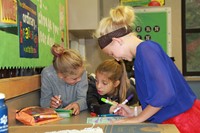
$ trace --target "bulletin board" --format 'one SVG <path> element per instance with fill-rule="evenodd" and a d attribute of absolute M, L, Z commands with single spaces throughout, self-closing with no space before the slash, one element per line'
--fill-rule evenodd
<path fill-rule="evenodd" d="M 121 4 L 123 5 L 127 5 L 136 7 L 145 6 L 159 6 L 157 5 L 162 6 L 163 6 L 165 2 L 165 0 L 120 0 Z"/>
<path fill-rule="evenodd" d="M 61 0 L 57 1 L 53 0 L 31 0 L 28 2 L 32 2 L 36 7 L 37 13 L 35 20 L 37 20 L 38 36 L 38 55 L 33 57 L 24 56 L 20 56 L 20 49 L 19 36 L 20 34 L 19 29 L 19 25 L 17 22 L 17 26 L 7 26 L 3 28 L 1 26 L 0 31 L 0 39 L 1 37 L 0 46 L 0 68 L 23 68 L 44 67 L 50 65 L 52 62 L 52 55 L 50 51 L 51 46 L 55 43 L 57 43 L 63 45 L 64 47 L 68 47 L 67 34 L 68 36 L 66 21 L 66 0 Z M 25 0 L 17 0 L 17 1 L 19 5 L 19 2 L 23 3 L 24 1 L 27 2 L 29 1 Z M 25 6 L 29 11 L 33 10 L 27 6 Z M 30 16 L 29 12 L 25 15 Z"/>
<path fill-rule="evenodd" d="M 171 42 L 171 9 L 167 7 L 154 7 L 150 8 L 141 8 L 137 9 L 135 8 L 136 17 L 135 30 L 137 34 L 138 38 L 142 39 L 143 40 L 151 40 L 159 43 L 167 54 L 170 56 L 172 55 Z"/>

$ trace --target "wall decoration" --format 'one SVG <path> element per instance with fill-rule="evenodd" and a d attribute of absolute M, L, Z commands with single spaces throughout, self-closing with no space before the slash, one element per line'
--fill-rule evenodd
<path fill-rule="evenodd" d="M 151 40 L 159 43 L 167 54 L 170 56 L 172 55 L 171 42 L 171 9 L 166 7 L 157 7 L 155 8 L 147 8 L 135 9 L 136 17 L 137 15 L 136 19 L 137 21 L 135 25 L 135 30 L 137 34 L 138 38 L 142 39 L 143 40 Z"/>
<path fill-rule="evenodd" d="M 26 8 L 28 9 L 26 13 L 23 13 L 27 16 L 34 18 L 35 22 L 37 19 L 37 24 L 34 25 L 39 29 L 32 30 L 34 26 L 27 25 L 23 24 L 23 29 L 21 26 L 21 30 L 24 32 L 22 36 L 20 35 L 20 23 L 16 23 L 19 27 L 16 26 L 11 28 L 9 27 L 3 28 L 5 29 L 0 28 L 0 39 L 1 37 L 0 44 L 0 69 L 7 68 L 31 68 L 44 67 L 50 65 L 52 62 L 52 55 L 50 51 L 51 46 L 55 43 L 61 44 L 65 47 L 68 47 L 67 35 L 68 29 L 67 31 L 66 18 L 67 20 L 66 11 L 66 0 L 53 1 L 55 0 L 17 0 L 17 4 L 19 2 L 24 3 L 31 2 L 37 7 L 33 7 L 29 8 L 27 5 Z M 29 52 L 29 54 L 20 52 L 20 37 L 18 36 L 32 38 L 32 44 L 33 44 L 32 48 L 27 47 L 22 49 Z M 30 8 L 36 9 L 37 15 L 32 17 L 31 14 L 32 9 Z M 37 35 L 38 31 L 38 39 L 32 35 Z M 26 29 L 25 27 L 30 27 L 30 29 Z M 25 43 L 30 44 L 30 41 Z M 26 35 L 25 33 L 29 33 Z"/>
<path fill-rule="evenodd" d="M 15 0 L 0 0 L 0 27 L 3 27 L 16 26 L 17 22 L 17 1 Z"/>
<path fill-rule="evenodd" d="M 122 5 L 127 5 L 135 7 L 146 6 L 163 6 L 165 2 L 165 0 L 120 0 Z"/>
<path fill-rule="evenodd" d="M 35 4 L 30 1 L 24 0 L 19 0 L 18 5 L 18 27 L 19 39 L 20 53 L 20 57 L 29 58 L 38 58 L 39 55 L 38 50 L 38 29 L 37 12 L 37 8 Z"/>

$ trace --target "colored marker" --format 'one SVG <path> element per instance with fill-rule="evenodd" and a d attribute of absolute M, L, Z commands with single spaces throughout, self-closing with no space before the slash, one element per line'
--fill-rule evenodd
<path fill-rule="evenodd" d="M 33 116 L 36 121 L 40 119 L 47 119 L 54 118 L 58 118 L 58 115 L 56 114 L 48 114 L 50 115 L 44 114 L 37 114 Z"/>
<path fill-rule="evenodd" d="M 132 97 L 133 99 L 133 94 L 131 94 L 126 100 L 121 103 L 122 104 L 126 104 Z M 114 112 L 115 113 L 122 107 L 119 107 L 115 109 Z"/>
<path fill-rule="evenodd" d="M 105 104 L 106 103 L 110 105 L 112 105 L 114 104 L 110 101 L 104 98 L 101 98 L 101 102 L 102 100 Z"/>
<path fill-rule="evenodd" d="M 55 115 L 51 114 L 53 115 L 39 115 L 39 118 L 57 118 L 58 116 L 59 115 Z"/>
<path fill-rule="evenodd" d="M 112 114 L 100 114 L 102 115 L 98 115 L 98 117 L 116 117 L 120 115 Z"/>

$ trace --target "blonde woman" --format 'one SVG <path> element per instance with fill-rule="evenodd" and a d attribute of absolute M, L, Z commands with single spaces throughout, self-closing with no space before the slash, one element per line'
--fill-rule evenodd
<path fill-rule="evenodd" d="M 113 122 L 116 123 L 138 123 L 146 121 L 157 123 L 175 124 L 181 133 L 195 133 L 200 132 L 200 102 L 174 63 L 171 59 L 163 50 L 161 46 L 157 43 L 151 40 L 147 41 L 142 40 L 138 38 L 132 29 L 134 25 L 135 19 L 134 9 L 129 6 L 118 6 L 110 10 L 110 16 L 102 19 L 99 24 L 98 28 L 95 35 L 98 39 L 99 45 L 103 52 L 111 56 L 117 60 L 121 59 L 131 61 L 135 57 L 134 64 L 134 70 L 136 85 L 136 91 L 138 95 L 139 100 L 143 110 L 138 116 L 134 116 L 134 110 L 125 105 L 118 105 L 122 108 L 116 113 L 118 114 L 129 117 L 124 119 Z"/>

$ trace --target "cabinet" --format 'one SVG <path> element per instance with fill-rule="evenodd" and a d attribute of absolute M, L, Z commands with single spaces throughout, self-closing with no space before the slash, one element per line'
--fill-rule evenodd
<path fill-rule="evenodd" d="M 114 7 L 119 4 L 119 1 L 113 0 L 68 0 L 68 28 L 70 33 L 79 38 L 92 38 L 92 34 L 93 32 L 97 27 L 99 22 L 102 17 L 108 16 L 110 8 Z"/>
<path fill-rule="evenodd" d="M 96 29 L 98 23 L 100 19 L 100 0 L 68 0 L 68 20 L 69 30 L 89 30 Z"/>

